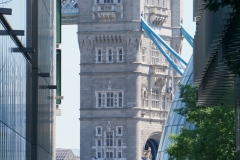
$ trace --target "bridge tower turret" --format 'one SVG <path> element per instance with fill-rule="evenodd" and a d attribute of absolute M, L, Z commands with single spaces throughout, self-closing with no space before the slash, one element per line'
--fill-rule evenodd
<path fill-rule="evenodd" d="M 178 74 L 171 70 L 167 62 L 140 27 L 140 16 L 142 15 L 152 28 L 174 49 L 179 53 L 181 49 L 180 21 L 182 17 L 181 6 L 182 0 L 175 1 L 169 0 L 80 0 L 78 3 L 79 10 L 78 29 L 78 38 L 81 57 L 80 62 L 80 160 L 99 160 L 108 159 L 135 160 L 140 160 L 144 151 L 150 147 L 153 158 L 155 158 L 163 124 L 164 124 L 175 86 L 180 77 Z"/>

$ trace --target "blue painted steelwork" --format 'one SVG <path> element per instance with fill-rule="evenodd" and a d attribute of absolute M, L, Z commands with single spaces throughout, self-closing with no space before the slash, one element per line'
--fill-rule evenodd
<path fill-rule="evenodd" d="M 186 31 L 182 24 L 181 23 L 181 27 L 180 31 L 181 33 L 191 46 L 193 47 L 194 42 L 192 41 L 194 40 L 192 36 Z"/>
<path fill-rule="evenodd" d="M 150 26 L 149 27 L 145 21 L 144 21 L 142 17 L 141 18 L 141 26 L 142 28 L 150 38 L 156 46 L 167 60 L 176 72 L 177 71 L 182 77 L 183 72 L 175 63 L 163 49 L 160 44 L 161 44 L 168 49 L 168 50 L 176 59 L 180 61 L 185 65 L 187 65 L 187 63 L 165 42 L 164 41 L 164 40 L 153 31 Z"/>
<path fill-rule="evenodd" d="M 141 18 L 141 25 L 143 28 L 143 25 L 146 30 L 144 31 L 148 31 L 153 34 L 154 37 L 165 47 L 166 47 L 171 54 L 185 65 L 187 65 L 187 62 L 186 62 L 180 57 L 178 53 L 173 50 L 163 39 L 152 30 L 150 26 L 146 23 L 142 17 Z"/>
<path fill-rule="evenodd" d="M 148 150 L 149 146 L 151 149 L 152 159 L 155 160 L 156 160 L 157 156 L 158 148 L 159 145 L 158 142 L 153 139 L 148 139 L 145 146 L 145 150 Z"/>
<path fill-rule="evenodd" d="M 78 22 L 79 9 L 78 4 L 78 0 L 63 0 L 61 1 L 62 11 L 61 10 L 62 24 L 64 25 L 68 25 L 77 24 Z"/>
<path fill-rule="evenodd" d="M 174 111 L 174 110 L 184 106 L 185 105 L 181 100 L 180 94 L 179 92 L 179 88 L 177 88 L 172 102 L 168 114 L 167 119 L 164 126 L 159 146 L 156 160 L 167 160 L 170 158 L 168 154 L 164 150 L 170 146 L 171 140 L 167 137 L 172 133 L 179 134 L 180 131 L 183 126 L 187 129 L 193 129 L 195 128 L 194 124 L 189 123 L 186 121 L 186 117 L 180 115 L 175 112 Z M 193 58 L 192 56 L 186 68 L 180 81 L 180 84 L 184 85 L 193 83 Z M 193 47 L 193 39 L 184 28 L 181 24 L 181 32 L 191 46 Z"/>
<path fill-rule="evenodd" d="M 178 134 L 181 130 L 182 127 L 185 127 L 187 129 L 194 129 L 194 125 L 187 122 L 186 117 L 180 115 L 173 111 L 176 109 L 178 109 L 185 106 L 185 103 L 182 102 L 182 100 L 180 96 L 179 88 L 177 88 L 172 102 L 168 114 L 162 133 L 161 139 L 159 144 L 157 157 L 156 160 L 167 160 L 170 158 L 168 154 L 165 151 L 166 148 L 168 148 L 171 142 L 171 141 L 168 136 L 173 133 Z M 188 64 L 188 65 L 185 70 L 183 76 L 181 77 L 180 84 L 184 85 L 189 84 L 193 85 L 193 58 L 192 56 Z"/>
<path fill-rule="evenodd" d="M 182 72 L 183 73 L 174 62 L 169 56 L 163 49 L 157 41 L 150 32 L 146 31 L 145 31 L 150 38 L 156 46 L 167 60 L 173 68 L 175 70 L 182 76 Z M 144 27 L 143 28 L 144 30 Z"/>

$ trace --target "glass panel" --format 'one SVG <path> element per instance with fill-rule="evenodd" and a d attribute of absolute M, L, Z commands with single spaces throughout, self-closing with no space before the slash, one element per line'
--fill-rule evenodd
<path fill-rule="evenodd" d="M 109 49 L 108 54 L 108 61 L 111 62 L 112 62 L 112 51 L 113 50 Z"/>
<path fill-rule="evenodd" d="M 56 0 L 56 13 L 57 11 L 56 16 L 56 43 L 61 43 L 61 0 Z"/>
<path fill-rule="evenodd" d="M 98 146 L 101 146 L 101 140 L 98 140 Z"/>
<path fill-rule="evenodd" d="M 98 134 L 101 134 L 101 129 L 102 128 L 98 127 Z"/>
<path fill-rule="evenodd" d="M 101 97 L 102 99 L 101 93 L 98 93 L 98 107 L 101 107 L 101 101 L 102 103 Z"/>
<path fill-rule="evenodd" d="M 122 101 L 123 101 L 122 97 L 122 93 L 120 92 L 118 96 L 119 96 L 119 101 L 118 99 L 119 103 L 119 107 L 122 107 Z"/>
<path fill-rule="evenodd" d="M 188 129 L 193 129 L 194 127 L 194 125 L 186 122 L 186 118 L 181 116 L 173 111 L 173 110 L 184 106 L 184 104 L 181 100 L 179 96 L 179 90 L 178 88 L 175 92 L 175 97 L 174 95 L 173 101 L 171 105 L 170 110 L 167 116 L 163 114 L 162 117 L 163 118 L 167 118 L 161 139 L 159 146 L 158 153 L 162 153 L 160 154 L 158 154 L 157 160 L 164 159 L 168 159 L 169 157 L 167 153 L 165 152 L 165 148 L 167 148 L 171 142 L 168 137 L 169 134 L 174 133 L 179 133 L 181 127 L 185 127 Z M 192 79 L 189 78 L 192 74 L 193 64 L 191 63 L 193 62 L 192 57 L 191 60 L 189 62 L 188 66 L 185 70 L 185 71 L 180 81 L 180 84 L 186 84 L 190 82 L 191 84 L 192 80 Z M 165 96 L 162 96 L 162 108 L 165 109 Z"/>
<path fill-rule="evenodd" d="M 56 83 L 57 87 L 56 94 L 57 96 L 61 96 L 61 51 L 62 50 L 58 49 L 56 51 Z M 56 104 L 61 104 L 61 99 L 57 99 L 56 102 Z"/>
<path fill-rule="evenodd" d="M 113 132 L 106 132 L 106 142 L 107 146 L 113 146 Z"/>
<path fill-rule="evenodd" d="M 119 158 L 123 157 L 121 156 L 121 152 L 118 152 L 118 158 Z"/>
<path fill-rule="evenodd" d="M 103 61 L 100 59 L 102 59 L 101 50 L 98 50 L 98 62 L 99 62 Z"/>
<path fill-rule="evenodd" d="M 153 89 L 152 92 L 152 108 L 159 108 L 159 90 L 155 89 Z"/>
<path fill-rule="evenodd" d="M 122 134 L 122 128 L 120 127 L 118 127 L 118 133 L 119 135 Z"/>
<path fill-rule="evenodd" d="M 121 146 L 121 139 L 118 139 L 118 146 Z"/>
<path fill-rule="evenodd" d="M 1 7 L 6 8 L 11 8 L 12 10 L 12 15 L 8 16 L 5 16 L 5 17 L 12 28 L 12 29 L 17 30 L 24 30 L 25 32 L 25 36 L 17 36 L 22 43 L 24 47 L 25 45 L 26 47 L 26 16 L 27 12 L 26 5 L 26 0 L 18 0 L 13 2 L 12 0 L 0 0 Z"/>
<path fill-rule="evenodd" d="M 118 52 L 119 56 L 118 54 L 119 58 L 118 56 L 118 61 L 122 62 L 123 60 L 123 58 L 122 49 L 119 49 L 119 54 Z"/>
<path fill-rule="evenodd" d="M 113 158 L 113 152 L 106 152 L 106 157 L 109 158 Z"/>
<path fill-rule="evenodd" d="M 10 37 L 11 36 L 0 36 L 0 159 L 26 159 L 26 144 L 28 143 L 26 140 L 26 113 L 27 85 L 27 68 L 32 68 L 21 53 L 13 53 L 10 48 L 18 48 Z M 17 6 L 21 10 L 24 3 L 18 2 L 14 3 L 10 2 L 11 6 L 15 6 L 16 10 L 15 9 L 14 15 L 18 15 L 18 11 Z M 19 28 L 25 21 L 21 22 L 22 18 L 27 18 L 23 16 L 18 19 L 15 17 L 15 24 L 19 23 Z M 1 23 L 0 25 L 0 30 L 5 30 Z M 7 7 L 10 4 L 6 4 Z M 19 15 L 23 15 L 20 12 Z M 18 30 L 17 26 L 13 25 L 17 28 Z M 10 25 L 12 25 L 10 21 Z"/>
<path fill-rule="evenodd" d="M 113 107 L 113 93 L 111 92 L 109 93 L 107 93 L 107 107 Z"/>

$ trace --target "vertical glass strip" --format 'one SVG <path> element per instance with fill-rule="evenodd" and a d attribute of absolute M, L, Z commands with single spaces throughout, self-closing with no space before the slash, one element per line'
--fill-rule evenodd
<path fill-rule="evenodd" d="M 58 49 L 56 51 L 56 83 L 57 87 L 56 94 L 57 96 L 61 96 L 61 51 L 62 50 Z M 61 104 L 61 100 L 59 99 L 57 99 L 56 102 L 56 104 Z"/>
<path fill-rule="evenodd" d="M 56 10 L 57 14 L 56 12 L 56 43 L 61 43 L 61 0 L 56 0 L 56 8 L 57 6 Z"/>

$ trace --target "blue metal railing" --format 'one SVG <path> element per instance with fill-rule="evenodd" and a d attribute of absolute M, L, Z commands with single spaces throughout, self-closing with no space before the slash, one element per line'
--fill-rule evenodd
<path fill-rule="evenodd" d="M 183 72 L 182 68 L 178 66 L 170 56 L 166 53 L 162 47 L 163 46 L 170 52 L 172 56 L 173 56 L 178 60 L 184 64 L 186 67 L 188 63 L 181 58 L 179 54 L 172 49 L 159 35 L 154 32 L 150 26 L 146 23 L 142 17 L 141 18 L 141 26 L 142 28 L 153 42 L 169 63 L 173 69 L 179 73 L 182 77 Z M 180 31 L 181 33 L 191 46 L 193 47 L 193 39 L 190 35 L 184 28 L 181 23 L 181 27 Z"/>
<path fill-rule="evenodd" d="M 183 72 L 175 63 L 170 57 L 164 50 L 161 46 L 160 44 L 161 44 L 166 48 L 167 48 L 170 53 L 177 59 L 183 63 L 184 65 L 188 65 L 187 64 L 173 49 L 165 42 L 164 41 L 161 37 L 154 32 L 149 25 L 145 22 L 143 18 L 141 16 L 141 26 L 142 28 L 150 38 L 156 46 L 166 59 L 174 70 L 177 71 L 182 77 Z"/>
<path fill-rule="evenodd" d="M 165 47 L 166 47 L 171 54 L 185 65 L 187 65 L 187 62 L 186 62 L 180 57 L 178 53 L 173 50 L 163 39 L 152 30 L 150 26 L 146 23 L 142 17 L 141 16 L 141 21 L 142 29 L 143 27 L 145 31 L 147 31 L 151 32 L 154 37 Z"/>
<path fill-rule="evenodd" d="M 181 23 L 181 27 L 180 31 L 181 33 L 191 46 L 193 47 L 193 43 L 194 45 L 193 40 L 194 40 L 192 36 L 186 31 L 182 24 Z"/>

